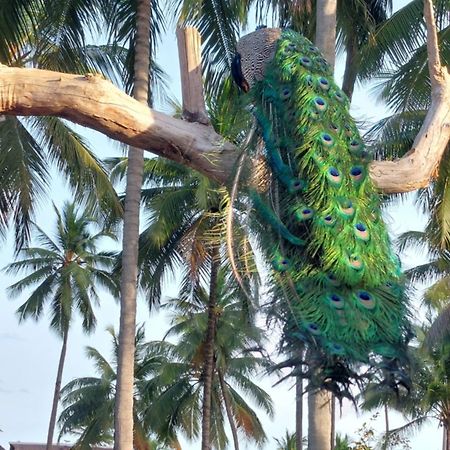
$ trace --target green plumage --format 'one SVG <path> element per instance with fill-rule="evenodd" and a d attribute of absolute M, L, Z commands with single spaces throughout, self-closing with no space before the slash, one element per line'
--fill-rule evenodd
<path fill-rule="evenodd" d="M 381 215 L 379 198 L 368 175 L 368 160 L 364 145 L 349 111 L 349 100 L 333 80 L 330 68 L 317 49 L 303 36 L 285 29 L 277 41 L 274 57 L 266 65 L 263 78 L 253 83 L 249 94 L 265 145 L 266 158 L 276 181 L 269 196 L 253 191 L 254 206 L 263 222 L 268 223 L 272 231 L 274 276 L 290 300 L 290 307 L 296 327 L 294 331 L 301 339 L 330 355 L 344 357 L 351 361 L 367 362 L 378 355 L 392 358 L 404 350 L 409 330 L 407 305 L 405 301 L 399 261 L 392 250 L 387 231 Z M 274 189 L 278 200 L 274 208 Z"/>

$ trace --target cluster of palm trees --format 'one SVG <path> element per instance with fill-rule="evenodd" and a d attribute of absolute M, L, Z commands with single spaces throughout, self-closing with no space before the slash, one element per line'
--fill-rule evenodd
<path fill-rule="evenodd" d="M 0 122 L 0 234 L 15 230 L 17 259 L 5 269 L 12 275 L 27 274 L 10 287 L 11 296 L 26 292 L 27 299 L 18 309 L 19 320 L 40 319 L 50 309 L 50 325 L 61 337 L 62 343 L 47 442 L 48 450 L 53 444 L 59 402 L 64 406 L 59 418 L 60 434 L 76 434 L 79 449 L 114 441 L 116 450 L 149 449 L 161 445 L 178 448 L 180 433 L 192 439 L 201 438 L 202 450 L 226 447 L 230 439 L 237 450 L 243 437 L 261 445 L 267 438 L 255 411 L 247 401 L 247 397 L 268 414 L 274 413 L 269 395 L 255 384 L 255 375 L 268 372 L 270 360 L 264 349 L 264 332 L 256 325 L 258 289 L 261 283 L 257 269 L 260 229 L 247 219 L 248 201 L 244 196 L 231 200 L 228 189 L 187 168 L 160 158 L 144 159 L 142 150 L 130 149 L 128 157 L 100 161 L 86 143 L 64 120 L 53 117 L 22 118 L 9 116 Z M 133 93 L 136 99 L 150 105 L 162 83 L 161 70 L 152 62 L 159 36 L 165 29 L 164 5 L 157 1 L 103 0 L 11 0 L 0 5 L 0 63 L 78 73 L 99 71 Z M 398 157 L 408 150 L 429 105 L 425 37 L 422 21 L 422 1 L 414 0 L 391 16 L 391 0 L 355 0 L 337 2 L 338 48 L 346 53 L 343 89 L 351 98 L 356 81 L 378 77 L 380 93 L 395 113 L 372 128 L 368 136 L 378 155 Z M 427 247 L 431 262 L 407 272 L 412 283 L 431 279 L 435 282 L 423 297 L 432 312 L 440 311 L 429 327 L 422 327 L 423 341 L 413 349 L 418 362 L 413 391 L 406 400 L 396 398 L 374 382 L 364 392 L 364 407 L 386 405 L 403 410 L 418 425 L 430 416 L 437 418 L 446 430 L 445 444 L 450 448 L 449 336 L 444 331 L 450 310 L 446 308 L 448 295 L 450 220 L 447 179 L 449 164 L 444 160 L 435 183 L 417 197 L 431 219 L 424 233 L 406 233 L 400 244 Z M 180 1 L 171 2 L 170 14 L 180 23 L 194 24 L 203 35 L 205 82 L 208 110 L 213 127 L 228 140 L 239 143 L 245 139 L 246 112 L 240 109 L 236 89 L 229 83 L 229 66 L 237 36 L 253 11 L 261 21 L 271 16 L 279 25 L 292 27 L 313 38 L 316 24 L 315 1 Z M 111 363 L 94 348 L 87 348 L 87 356 L 95 362 L 98 376 L 75 379 L 60 389 L 70 327 L 78 311 L 85 332 L 95 329 L 93 306 L 98 300 L 98 288 L 105 289 L 121 301 L 121 322 L 119 334 L 110 329 L 115 357 Z M 138 287 L 152 308 L 160 304 L 164 277 L 173 272 L 181 272 L 180 294 L 163 305 L 174 314 L 171 326 L 162 342 L 146 342 L 142 328 L 136 328 L 135 306 Z M 56 212 L 56 234 L 45 234 L 33 220 L 38 203 L 46 194 L 49 175 L 54 168 L 65 174 L 75 199 Z M 450 62 L 449 0 L 437 0 L 436 11 L 444 65 Z M 122 252 L 103 251 L 105 237 L 114 238 L 122 216 L 124 220 Z M 300 411 L 296 438 L 286 436 L 286 448 L 303 448 Z M 226 239 L 232 231 L 236 258 L 231 262 L 226 249 Z M 126 178 L 126 192 L 122 199 L 113 186 Z M 404 430 L 386 430 L 385 449 L 395 434 Z M 89 43 L 99 32 L 104 38 L 103 46 Z M 303 393 L 302 377 L 297 376 L 298 395 Z M 226 219 L 233 210 L 232 230 Z M 147 222 L 139 227 L 140 211 Z M 310 449 L 318 448 L 310 435 Z M 236 262 L 241 280 L 236 282 Z"/>

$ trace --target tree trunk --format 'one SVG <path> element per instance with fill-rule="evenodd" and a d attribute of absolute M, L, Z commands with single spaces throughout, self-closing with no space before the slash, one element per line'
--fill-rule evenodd
<path fill-rule="evenodd" d="M 331 419 L 330 440 L 330 446 L 331 450 L 335 450 L 335 436 L 336 432 L 335 428 L 336 422 L 336 398 L 334 394 L 332 394 L 330 399 L 331 403 Z"/>
<path fill-rule="evenodd" d="M 359 63 L 358 60 L 358 51 L 357 40 L 356 36 L 351 36 L 348 41 L 346 47 L 346 62 L 344 75 L 343 80 L 342 89 L 351 102 L 353 94 L 356 81 Z"/>
<path fill-rule="evenodd" d="M 61 384 L 65 360 L 67 348 L 68 330 L 67 328 L 63 334 L 63 342 L 60 355 L 55 385 L 52 407 L 49 424 L 48 433 L 47 439 L 46 450 L 52 450 L 53 438 L 56 422 L 58 404 L 60 398 Z"/>
<path fill-rule="evenodd" d="M 228 394 L 222 372 L 218 369 L 218 375 L 221 388 L 225 406 L 227 416 L 231 430 L 234 444 L 234 449 L 239 450 L 239 443 L 236 425 L 233 416 L 231 408 L 230 398 Z"/>
<path fill-rule="evenodd" d="M 322 390 L 323 391 L 309 392 L 308 397 L 308 450 L 330 450 L 331 418 L 331 395 L 328 391 Z"/>
<path fill-rule="evenodd" d="M 114 450 L 131 450 L 133 446 L 133 404 L 136 307 L 138 264 L 139 212 L 144 160 L 142 149 L 131 149 L 128 153 L 128 164 L 125 203 L 123 238 L 121 287 L 121 308 L 119 338 L 118 373 L 115 409 L 115 423 Z M 150 57 L 150 30 L 151 0 L 138 0 L 137 5 L 135 59 L 134 64 L 134 97 L 142 103 L 148 104 L 149 65 Z"/>
<path fill-rule="evenodd" d="M 390 431 L 389 424 L 389 418 L 388 407 L 385 403 L 384 408 L 385 428 L 385 436 L 382 448 L 382 450 L 386 450 L 388 449 L 389 439 L 389 429 Z"/>
<path fill-rule="evenodd" d="M 450 424 L 446 423 L 445 428 L 445 450 L 450 450 Z"/>
<path fill-rule="evenodd" d="M 303 380 L 302 376 L 297 376 L 296 379 L 296 423 L 295 427 L 296 439 L 296 450 L 303 450 L 303 390 Z"/>
<path fill-rule="evenodd" d="M 336 12 L 337 0 L 317 0 L 316 13 L 316 34 L 315 43 L 321 51 L 333 70 L 334 72 L 335 58 L 336 25 Z"/>
<path fill-rule="evenodd" d="M 203 390 L 202 421 L 202 437 L 201 450 L 211 450 L 211 406 L 212 388 L 214 373 L 214 351 L 215 343 L 216 321 L 217 285 L 217 279 L 219 267 L 219 263 L 218 258 L 219 256 L 217 247 L 213 247 L 211 254 L 211 266 L 208 311 L 208 318 L 204 349 Z"/>

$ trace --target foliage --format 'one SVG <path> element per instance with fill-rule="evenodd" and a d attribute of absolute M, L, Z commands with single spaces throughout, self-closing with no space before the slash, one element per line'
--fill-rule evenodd
<path fill-rule="evenodd" d="M 74 204 L 65 203 L 61 212 L 54 207 L 56 218 L 56 232 L 53 239 L 36 225 L 36 241 L 41 245 L 37 247 L 25 247 L 20 251 L 18 260 L 8 265 L 5 269 L 8 274 L 15 275 L 24 271 L 31 273 L 7 288 L 11 295 L 17 296 L 33 286 L 37 286 L 17 311 L 20 321 L 30 318 L 38 320 L 43 316 L 45 305 L 50 304 L 50 325 L 60 336 L 67 330 L 72 320 L 72 314 L 78 310 L 82 318 L 83 329 L 88 333 L 94 329 L 96 321 L 91 302 L 98 303 L 97 285 L 105 288 L 113 294 L 117 294 L 117 283 L 108 270 L 115 260 L 109 252 L 97 251 L 97 246 L 103 237 L 114 238 L 110 231 L 104 230 L 93 234 L 90 229 L 95 220 L 86 213 L 77 211 Z"/>

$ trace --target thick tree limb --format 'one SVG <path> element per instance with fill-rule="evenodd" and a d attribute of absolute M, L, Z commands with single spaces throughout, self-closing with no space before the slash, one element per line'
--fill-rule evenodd
<path fill-rule="evenodd" d="M 370 168 L 370 175 L 376 186 L 387 193 L 398 193 L 410 191 L 427 186 L 436 173 L 438 166 L 450 140 L 450 76 L 446 67 L 442 67 L 440 60 L 437 33 L 433 10 L 432 0 L 424 0 L 424 14 L 427 30 L 427 40 L 428 62 L 432 91 L 432 103 L 422 126 L 413 144 L 413 148 L 403 157 L 395 161 L 383 161 L 373 163 Z"/>
<path fill-rule="evenodd" d="M 48 115 L 59 116 L 97 130 L 112 138 L 155 153 L 191 167 L 222 183 L 227 181 L 234 167 L 238 154 L 237 147 L 227 142 L 210 127 L 195 123 L 189 123 L 149 109 L 124 93 L 107 81 L 97 76 L 83 76 L 33 69 L 11 68 L 0 66 L 0 114 L 21 115 Z M 375 162 L 370 166 L 370 175 L 377 187 L 386 193 L 405 192 L 427 186 L 431 179 L 450 139 L 450 76 L 444 68 L 440 68 L 438 83 L 433 88 L 431 108 L 411 151 L 400 160 Z"/>
<path fill-rule="evenodd" d="M 191 122 L 197 122 L 208 125 L 209 121 L 206 110 L 203 92 L 203 83 L 201 65 L 201 37 L 198 31 L 195 27 L 186 27 L 184 28 L 178 27 L 176 32 L 177 38 L 181 80 L 183 109 L 183 118 Z"/>
<path fill-rule="evenodd" d="M 210 127 L 173 118 L 167 115 L 150 109 L 127 95 L 100 76 L 84 76 L 34 69 L 23 69 L 0 66 L 0 114 L 29 116 L 34 115 L 44 115 L 59 116 L 101 132 L 110 137 L 133 146 L 148 150 L 194 168 L 214 179 L 224 182 L 237 156 L 236 147 L 227 142 Z"/>

